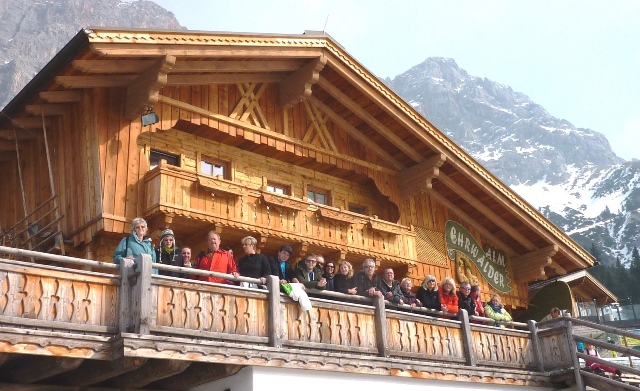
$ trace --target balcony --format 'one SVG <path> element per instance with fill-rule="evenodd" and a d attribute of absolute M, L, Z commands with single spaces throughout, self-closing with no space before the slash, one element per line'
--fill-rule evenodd
<path fill-rule="evenodd" d="M 412 228 L 381 220 L 374 216 L 362 215 L 337 208 L 313 203 L 302 199 L 268 192 L 263 189 L 189 171 L 162 163 L 144 177 L 145 201 L 143 209 L 145 217 L 169 216 L 173 220 L 181 218 L 197 222 L 203 221 L 227 232 L 238 232 L 239 237 L 253 234 L 273 238 L 280 242 L 305 243 L 308 247 L 324 254 L 340 253 L 341 257 L 348 256 L 350 260 L 370 258 L 392 265 L 412 265 L 415 261 L 416 235 Z"/>
<path fill-rule="evenodd" d="M 431 314 L 424 310 L 390 306 L 382 300 L 319 292 L 311 298 L 312 310 L 302 311 L 298 303 L 281 293 L 276 277 L 268 281 L 268 289 L 254 289 L 151 274 L 151 258 L 141 257 L 136 268 L 130 261 L 119 265 L 0 247 L 0 254 L 8 254 L 0 260 L 0 352 L 2 357 L 19 355 L 21 362 L 48 366 L 46 370 L 35 368 L 29 378 L 15 381 L 46 384 L 123 386 L 126 377 L 147 376 L 139 384 L 162 384 L 164 389 L 184 389 L 236 371 L 243 366 L 266 366 L 470 382 L 549 387 L 553 379 L 549 372 L 570 368 L 576 355 L 566 325 L 555 322 L 556 327 L 539 330 L 533 321 L 523 329 L 507 329 L 472 323 L 464 312 L 453 319 L 443 313 Z M 179 271 L 192 275 L 232 276 L 197 270 L 156 265 L 160 269 Z M 18 261 L 16 257 L 34 257 L 60 266 Z M 203 376 L 193 377 L 197 367 Z M 258 281 L 240 276 L 241 281 Z"/>

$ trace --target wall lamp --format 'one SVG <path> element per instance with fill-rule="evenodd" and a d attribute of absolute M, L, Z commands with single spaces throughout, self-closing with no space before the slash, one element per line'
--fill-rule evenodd
<path fill-rule="evenodd" d="M 146 113 L 142 114 L 141 118 L 142 126 L 145 126 L 152 125 L 159 122 L 159 118 L 157 114 L 154 111 L 152 107 L 149 107 L 146 112 Z"/>

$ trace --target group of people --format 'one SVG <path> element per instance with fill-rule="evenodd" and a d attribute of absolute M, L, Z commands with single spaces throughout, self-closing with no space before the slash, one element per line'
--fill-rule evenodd
<path fill-rule="evenodd" d="M 376 273 L 376 262 L 372 259 L 366 259 L 362 265 L 362 270 L 355 272 L 351 263 L 345 260 L 338 262 L 326 261 L 322 255 L 308 254 L 299 262 L 289 262 L 293 251 L 290 245 L 283 245 L 275 256 L 269 257 L 257 252 L 257 240 L 250 236 L 243 238 L 241 242 L 245 254 L 235 263 L 232 251 L 220 248 L 221 240 L 219 233 L 211 230 L 207 236 L 208 250 L 202 252 L 193 260 L 191 248 L 177 246 L 175 236 L 171 229 L 162 230 L 159 246 L 154 249 L 150 239 L 145 236 L 148 229 L 146 221 L 140 217 L 132 221 L 132 231 L 130 235 L 122 239 L 115 251 L 113 257 L 114 263 L 118 264 L 124 259 L 134 260 L 141 254 L 149 254 L 154 263 L 200 269 L 232 275 L 233 277 L 244 276 L 259 280 L 261 285 L 265 285 L 269 275 L 277 276 L 282 284 L 289 282 L 300 283 L 306 288 L 339 292 L 348 295 L 358 295 L 368 297 L 382 297 L 391 304 L 408 306 L 412 308 L 421 307 L 457 315 L 460 309 L 465 309 L 469 314 L 493 319 L 497 325 L 512 321 L 511 315 L 504 309 L 499 295 L 494 294 L 486 304 L 481 301 L 479 294 L 479 286 L 464 282 L 457 291 L 454 279 L 446 276 L 440 285 L 434 276 L 428 274 L 415 294 L 411 279 L 405 278 L 397 282 L 393 268 L 385 268 L 380 277 Z M 230 283 L 226 278 L 210 276 L 196 276 L 200 280 L 219 283 Z M 161 270 L 159 274 L 179 277 L 181 273 Z M 153 269 L 153 273 L 158 273 L 158 269 Z"/>

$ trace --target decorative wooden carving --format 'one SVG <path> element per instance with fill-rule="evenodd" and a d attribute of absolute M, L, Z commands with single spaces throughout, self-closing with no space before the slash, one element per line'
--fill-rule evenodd
<path fill-rule="evenodd" d="M 324 218 L 326 218 L 344 223 L 351 224 L 355 224 L 363 222 L 366 217 L 355 213 L 342 210 L 326 206 L 318 205 L 317 213 Z"/>
<path fill-rule="evenodd" d="M 171 70 L 176 61 L 176 57 L 171 55 L 165 55 L 163 59 L 158 60 L 155 64 L 139 75 L 127 88 L 125 118 L 132 120 L 144 113 L 145 109 L 152 106 L 158 102 L 159 90 L 167 84 L 167 75 Z"/>
<path fill-rule="evenodd" d="M 231 181 L 215 178 L 202 176 L 198 175 L 198 184 L 202 187 L 206 189 L 215 193 L 220 192 L 228 195 L 237 196 L 243 196 L 247 195 L 256 196 L 260 195 L 259 190 L 250 188 L 245 186 L 239 185 Z"/>
<path fill-rule="evenodd" d="M 318 81 L 320 72 L 328 62 L 326 56 L 321 56 L 307 62 L 302 68 L 292 74 L 280 84 L 280 103 L 283 108 L 287 109 L 311 95 L 311 87 Z"/>
<path fill-rule="evenodd" d="M 309 209 L 309 203 L 304 201 L 300 200 L 294 198 L 273 193 L 266 193 L 262 193 L 262 198 L 264 202 L 275 207 L 282 207 L 294 210 L 303 211 Z"/>
<path fill-rule="evenodd" d="M 398 235 L 402 233 L 402 231 L 407 229 L 407 227 L 402 226 L 385 221 L 377 219 L 374 217 L 369 218 L 369 225 L 371 229 L 381 232 L 381 233 Z"/>
<path fill-rule="evenodd" d="M 428 190 L 432 188 L 432 180 L 438 177 L 439 173 L 439 168 L 443 165 L 446 160 L 446 156 L 444 153 L 440 153 L 424 161 L 406 169 L 398 174 L 398 182 L 400 190 L 400 194 L 404 197 L 407 198 Z"/>
<path fill-rule="evenodd" d="M 486 365 L 492 365 L 506 367 L 529 368 L 533 369 L 537 366 L 533 359 L 534 356 L 530 339 L 528 333 L 524 332 L 493 327 L 474 326 L 472 329 L 472 339 L 475 356 L 479 364 Z"/>

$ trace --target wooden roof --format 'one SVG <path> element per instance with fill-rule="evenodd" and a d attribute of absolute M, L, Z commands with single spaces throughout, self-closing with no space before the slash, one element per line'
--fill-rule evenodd
<path fill-rule="evenodd" d="M 327 34 L 313 32 L 297 35 L 280 35 L 170 31 L 128 30 L 97 28 L 81 30 L 57 56 L 4 108 L 0 123 L 0 137 L 14 138 L 14 129 L 36 129 L 42 126 L 41 114 L 46 117 L 64 115 L 65 106 L 79 101 L 81 89 L 100 87 L 126 87 L 126 116 L 130 119 L 138 118 L 145 108 L 169 97 L 161 97 L 158 92 L 165 86 L 228 84 L 247 82 L 279 83 L 279 102 L 286 107 L 307 99 L 367 149 L 374 152 L 385 164 L 378 169 L 398 174 L 401 190 L 426 191 L 512 257 L 516 277 L 522 281 L 533 281 L 544 275 L 560 275 L 592 265 L 594 260 L 587 252 L 423 117 L 357 61 Z M 352 173 L 335 166 L 315 164 L 314 169 L 338 176 L 355 178 Z M 273 154 L 272 150 L 246 143 L 236 146 L 264 154 Z M 306 164 L 293 154 L 279 154 L 275 158 L 297 164 Z M 199 132 L 188 124 L 182 124 L 185 131 Z M 419 172 L 421 181 L 413 181 Z"/>
<path fill-rule="evenodd" d="M 555 281 L 562 281 L 568 284 L 573 292 L 583 298 L 593 299 L 597 300 L 597 305 L 602 306 L 609 303 L 613 303 L 618 301 L 618 297 L 609 290 L 586 270 L 581 270 L 562 276 L 557 277 L 533 284 L 530 285 L 529 290 L 534 292 Z"/>

